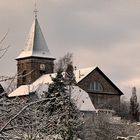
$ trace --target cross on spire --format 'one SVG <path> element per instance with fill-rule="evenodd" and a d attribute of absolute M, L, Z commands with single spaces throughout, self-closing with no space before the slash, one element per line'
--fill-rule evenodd
<path fill-rule="evenodd" d="M 37 5 L 37 1 L 35 0 L 35 7 L 34 11 L 35 15 L 35 18 L 37 18 L 37 12 L 38 14 Z"/>

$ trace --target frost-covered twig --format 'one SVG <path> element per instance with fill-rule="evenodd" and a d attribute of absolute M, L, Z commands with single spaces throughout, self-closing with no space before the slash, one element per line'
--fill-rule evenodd
<path fill-rule="evenodd" d="M 11 118 L 10 118 L 8 122 L 6 122 L 4 126 L 2 126 L 1 130 L 0 128 L 0 132 L 1 134 L 3 130 L 8 126 L 10 122 L 20 115 L 25 109 L 32 105 L 37 104 L 41 102 L 46 101 L 53 99 L 54 98 L 48 98 L 50 99 L 46 98 L 45 99 L 37 100 L 39 101 L 32 102 L 25 106 L 18 112 L 15 114 L 17 115 L 15 115 Z"/>

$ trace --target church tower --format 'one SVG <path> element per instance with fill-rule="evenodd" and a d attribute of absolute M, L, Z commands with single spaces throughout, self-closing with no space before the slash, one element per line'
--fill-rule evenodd
<path fill-rule="evenodd" d="M 21 85 L 25 85 L 30 84 L 32 83 L 42 75 L 45 74 L 53 73 L 54 66 L 54 62 L 55 58 L 53 57 L 52 56 L 49 50 L 46 42 L 40 27 L 37 17 L 36 10 L 35 12 L 35 18 L 29 33 L 27 39 L 27 43 L 26 41 L 25 47 L 18 57 L 16 58 L 17 62 L 17 73 L 18 77 L 17 82 L 17 87 L 19 87 Z"/>

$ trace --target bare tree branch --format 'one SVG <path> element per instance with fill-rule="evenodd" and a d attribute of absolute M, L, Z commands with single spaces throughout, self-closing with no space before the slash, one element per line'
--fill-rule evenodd
<path fill-rule="evenodd" d="M 8 30 L 0 41 L 0 44 L 2 44 L 2 43 L 6 38 L 9 32 L 9 30 Z"/>
<path fill-rule="evenodd" d="M 27 108 L 32 105 L 37 104 L 44 101 L 48 101 L 53 99 L 55 98 L 44 98 L 46 99 L 37 100 L 39 101 L 32 102 L 25 106 L 18 112 L 17 111 L 16 115 L 9 119 L 9 121 L 0 129 L 0 133 L 2 133 L 3 130 L 7 127 L 9 123 L 17 117 Z"/>

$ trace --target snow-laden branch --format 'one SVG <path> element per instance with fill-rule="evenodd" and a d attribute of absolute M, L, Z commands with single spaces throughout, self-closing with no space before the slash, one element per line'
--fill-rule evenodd
<path fill-rule="evenodd" d="M 33 104 L 37 104 L 44 101 L 48 101 L 53 99 L 55 98 L 44 98 L 46 99 L 37 100 L 39 101 L 32 102 L 25 106 L 17 113 L 15 114 L 17 115 L 15 115 L 11 118 L 9 120 L 0 130 L 0 133 L 2 133 L 6 127 L 10 124 L 10 122 L 20 115 L 24 110 L 30 106 L 35 105 Z"/>

